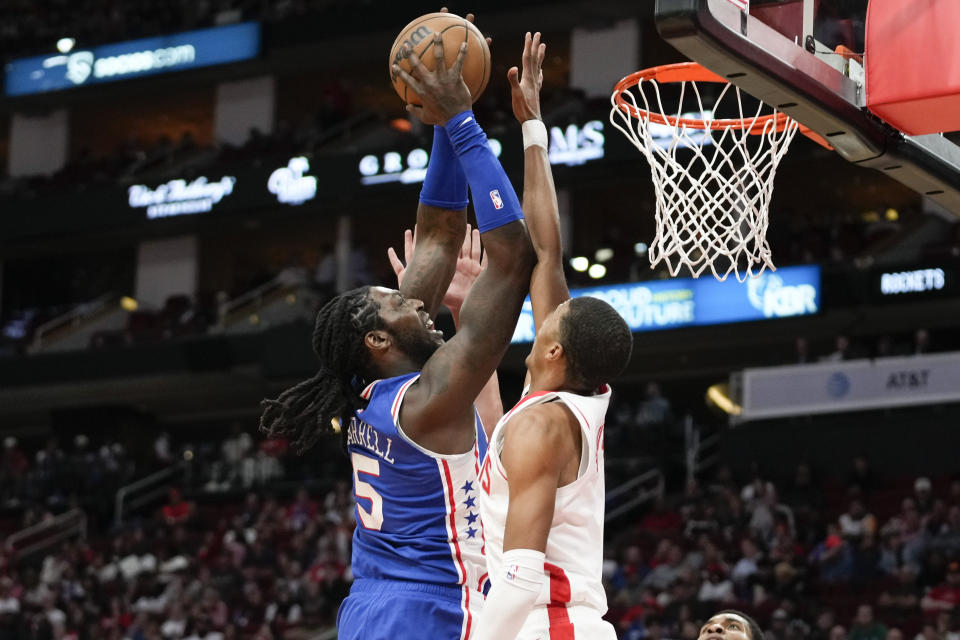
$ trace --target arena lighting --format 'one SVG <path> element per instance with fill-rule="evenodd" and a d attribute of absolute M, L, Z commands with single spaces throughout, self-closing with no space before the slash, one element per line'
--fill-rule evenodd
<path fill-rule="evenodd" d="M 600 263 L 608 261 L 614 256 L 614 249 L 605 247 L 596 250 L 595 255 L 595 260 Z"/>
<path fill-rule="evenodd" d="M 570 265 L 575 271 L 580 272 L 584 272 L 589 268 L 590 264 L 588 258 L 582 256 L 578 256 L 570 259 Z"/>
<path fill-rule="evenodd" d="M 899 212 L 894 208 L 888 208 L 885 213 L 885 216 L 888 221 L 897 221 L 899 218 Z"/>
<path fill-rule="evenodd" d="M 412 124 L 409 119 L 405 118 L 395 118 L 390 121 L 390 127 L 396 131 L 405 132 L 410 132 L 412 128 Z"/>
<path fill-rule="evenodd" d="M 127 296 L 123 296 L 120 300 L 120 305 L 122 309 L 129 312 L 133 312 L 137 310 L 139 306 L 137 300 L 131 297 Z"/>
<path fill-rule="evenodd" d="M 637 256 L 641 256 L 646 254 L 648 249 L 648 244 L 641 242 L 639 242 L 634 245 L 634 251 Z"/>
<path fill-rule="evenodd" d="M 729 398 L 727 385 L 722 383 L 712 385 L 708 388 L 706 396 L 708 401 L 714 404 L 723 411 L 729 415 L 741 415 L 742 411 L 742 407 L 734 402 Z"/>
<path fill-rule="evenodd" d="M 65 54 L 70 52 L 73 48 L 76 42 L 74 38 L 66 37 L 58 40 L 56 45 L 58 52 Z"/>
<path fill-rule="evenodd" d="M 601 264 L 594 264 L 589 267 L 588 272 L 589 276 L 594 279 L 598 279 L 603 278 L 606 274 L 606 267 Z"/>

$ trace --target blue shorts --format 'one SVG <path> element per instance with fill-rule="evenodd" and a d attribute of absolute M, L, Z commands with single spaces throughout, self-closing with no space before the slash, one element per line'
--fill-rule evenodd
<path fill-rule="evenodd" d="M 459 640 L 466 637 L 467 625 L 471 633 L 477 622 L 477 608 L 471 603 L 472 616 L 467 616 L 463 604 L 463 589 L 438 585 L 386 580 L 360 579 L 353 583 L 349 595 L 340 606 L 337 619 L 338 640 Z M 473 590 L 469 598 L 482 600 L 483 595 Z"/>

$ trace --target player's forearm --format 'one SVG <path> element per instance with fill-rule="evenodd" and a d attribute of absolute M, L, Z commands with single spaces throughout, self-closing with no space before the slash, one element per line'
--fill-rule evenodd
<path fill-rule="evenodd" d="M 539 328 L 549 313 L 570 296 L 563 269 L 563 259 L 557 199 L 548 155 L 546 128 L 540 120 L 531 120 L 524 123 L 525 168 L 524 175 L 524 213 L 537 259 L 537 263 L 531 276 L 530 295 L 533 311 L 535 329 Z"/>
<path fill-rule="evenodd" d="M 431 316 L 435 316 L 456 269 L 456 263 L 460 245 L 466 228 L 466 215 L 465 210 L 458 211 L 446 210 L 422 203 L 418 206 L 416 250 L 406 269 L 400 288 L 401 293 L 406 297 L 422 300 Z"/>
<path fill-rule="evenodd" d="M 490 147 L 486 134 L 477 122 L 472 111 L 467 110 L 456 115 L 445 124 L 451 145 L 458 158 L 473 192 L 474 208 L 477 219 L 477 228 L 483 233 L 509 225 L 513 222 L 523 219 L 523 213 L 515 191 L 510 181 Z M 484 246 L 488 242 L 485 237 Z"/>
<path fill-rule="evenodd" d="M 557 198 L 547 149 L 539 144 L 534 144 L 525 148 L 524 155 L 524 176 L 523 209 L 532 244 L 539 262 L 550 260 L 558 262 L 562 259 L 562 247 Z"/>
<path fill-rule="evenodd" d="M 475 405 L 485 432 L 489 440 L 497 423 L 503 415 L 503 406 L 500 392 L 498 376 L 496 370 L 488 380 L 475 401 Z"/>
<path fill-rule="evenodd" d="M 468 186 L 466 177 L 443 127 L 434 127 L 434 140 L 429 163 L 420 196 L 420 203 L 417 213 L 417 250 L 407 269 L 400 291 L 406 296 L 422 300 L 430 314 L 434 317 L 454 273 L 459 249 L 466 227 L 466 207 L 468 200 Z"/>

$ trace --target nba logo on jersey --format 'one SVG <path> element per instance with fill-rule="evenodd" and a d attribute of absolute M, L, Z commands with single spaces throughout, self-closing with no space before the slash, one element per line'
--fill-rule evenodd
<path fill-rule="evenodd" d="M 495 189 L 490 192 L 490 196 L 493 203 L 494 207 L 498 210 L 502 209 L 504 205 L 501 197 L 498 190 Z"/>
<path fill-rule="evenodd" d="M 519 565 L 511 565 L 507 568 L 506 575 L 507 579 L 512 581 L 516 580 L 520 569 Z"/>

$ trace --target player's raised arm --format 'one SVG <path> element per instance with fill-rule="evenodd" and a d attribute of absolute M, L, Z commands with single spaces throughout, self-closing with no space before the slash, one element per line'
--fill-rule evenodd
<path fill-rule="evenodd" d="M 417 250 L 408 263 L 399 287 L 404 297 L 418 299 L 424 302 L 424 308 L 434 318 L 454 274 L 457 258 L 466 228 L 466 208 L 468 201 L 468 184 L 462 168 L 450 145 L 449 139 L 442 127 L 435 126 L 433 146 L 427 171 L 421 191 L 417 215 Z"/>
<path fill-rule="evenodd" d="M 438 453 L 463 451 L 467 431 L 459 427 L 472 420 L 473 402 L 502 358 L 512 336 L 528 286 L 534 258 L 518 199 L 505 173 L 490 148 L 486 136 L 471 110 L 471 97 L 460 75 L 465 49 L 464 45 L 455 64 L 448 70 L 438 63 L 436 71 L 428 71 L 412 51 L 405 51 L 411 61 L 413 76 L 394 68 L 423 100 L 423 107 L 407 107 L 429 124 L 443 124 L 467 177 L 474 196 L 474 208 L 487 256 L 487 266 L 472 288 L 462 307 L 458 334 L 430 357 L 417 384 L 408 391 L 402 406 L 400 419 L 405 432 L 416 441 Z M 437 35 L 434 46 L 442 48 L 442 39 Z M 440 51 L 434 54 L 437 61 L 445 59 Z"/>
<path fill-rule="evenodd" d="M 417 215 L 417 251 L 407 263 L 403 282 L 398 286 L 404 297 L 422 300 L 430 317 L 435 317 L 455 270 L 455 266 L 466 226 L 466 209 L 468 202 L 468 182 L 447 135 L 442 127 L 435 125 L 433 143 L 429 163 L 421 191 Z M 472 23 L 475 17 L 468 13 L 465 19 Z M 446 13 L 448 9 L 442 8 L 440 13 Z M 438 52 L 442 53 L 442 44 Z"/>
<path fill-rule="evenodd" d="M 524 145 L 524 174 L 523 207 L 526 221 L 537 258 L 530 284 L 530 292 L 535 328 L 539 329 L 547 315 L 570 297 L 563 270 L 563 259 L 557 199 L 548 152 L 548 135 L 540 113 L 540 91 L 543 80 L 542 67 L 546 45 L 540 42 L 540 32 L 532 35 L 528 32 L 525 36 L 524 50 L 522 56 L 522 72 L 515 66 L 508 71 L 514 115 L 522 125 Z"/>

